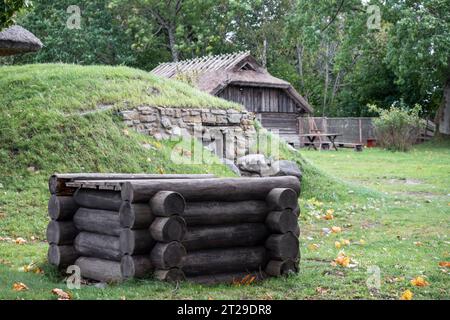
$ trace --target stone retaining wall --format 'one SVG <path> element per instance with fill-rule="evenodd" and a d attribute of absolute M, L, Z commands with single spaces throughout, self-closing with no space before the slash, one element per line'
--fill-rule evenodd
<path fill-rule="evenodd" d="M 159 140 L 177 137 L 189 137 L 194 136 L 203 142 L 204 146 L 211 150 L 220 157 L 230 159 L 234 159 L 247 153 L 252 140 L 256 136 L 256 131 L 253 124 L 255 117 L 253 113 L 246 111 L 211 109 L 193 109 L 171 108 L 145 106 L 141 106 L 131 110 L 123 110 L 119 112 L 128 127 L 133 128 L 139 132 L 150 135 Z"/>

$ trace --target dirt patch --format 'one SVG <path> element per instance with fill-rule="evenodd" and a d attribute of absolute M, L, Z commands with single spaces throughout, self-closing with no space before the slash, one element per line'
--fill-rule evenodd
<path fill-rule="evenodd" d="M 414 185 L 419 185 L 424 183 L 423 181 L 416 179 L 388 179 L 387 182 L 393 184 L 397 184 Z"/>

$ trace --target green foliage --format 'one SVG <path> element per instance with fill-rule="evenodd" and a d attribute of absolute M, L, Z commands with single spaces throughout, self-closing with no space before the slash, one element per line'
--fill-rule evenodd
<path fill-rule="evenodd" d="M 4 0 L 0 2 L 0 31 L 4 30 L 3 29 L 8 27 L 14 23 L 16 13 L 22 9 L 30 6 L 30 1 L 26 0 Z"/>
<path fill-rule="evenodd" d="M 389 109 L 381 109 L 374 105 L 369 105 L 370 110 L 379 114 L 379 117 L 373 120 L 377 142 L 380 146 L 389 150 L 400 151 L 408 151 L 417 140 L 425 125 L 424 120 L 420 118 L 419 114 L 422 109 L 420 105 L 416 104 L 412 109 L 406 106 L 403 101 L 393 103 Z"/>

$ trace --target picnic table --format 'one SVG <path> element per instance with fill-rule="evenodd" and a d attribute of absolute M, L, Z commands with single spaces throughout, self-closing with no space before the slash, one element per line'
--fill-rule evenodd
<path fill-rule="evenodd" d="M 334 133 L 311 133 L 309 134 L 303 134 L 299 135 L 302 137 L 306 137 L 309 140 L 308 151 L 311 147 L 317 150 L 317 148 L 314 143 L 317 137 L 318 138 L 324 137 L 328 139 L 332 145 L 333 148 L 337 151 L 339 150 L 335 144 L 335 140 L 338 136 L 342 136 L 342 134 Z"/>

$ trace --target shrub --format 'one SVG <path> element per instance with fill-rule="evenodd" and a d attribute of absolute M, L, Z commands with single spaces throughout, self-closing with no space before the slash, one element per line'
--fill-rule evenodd
<path fill-rule="evenodd" d="M 369 105 L 369 109 L 379 114 L 378 118 L 374 119 L 373 123 L 375 128 L 375 137 L 376 135 L 378 145 L 389 150 L 400 151 L 408 151 L 416 141 L 418 138 L 425 125 L 425 121 L 418 116 L 422 108 L 417 104 L 412 108 L 409 107 L 401 101 L 399 102 L 394 102 L 389 109 L 382 109 L 374 105 Z"/>

